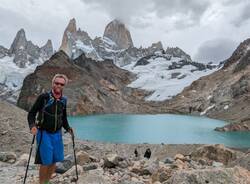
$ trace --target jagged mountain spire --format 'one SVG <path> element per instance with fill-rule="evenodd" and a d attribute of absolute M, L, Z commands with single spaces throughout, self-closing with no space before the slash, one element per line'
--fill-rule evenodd
<path fill-rule="evenodd" d="M 63 50 L 64 52 L 70 56 L 71 56 L 71 48 L 69 48 L 68 41 L 70 34 L 72 34 L 76 32 L 77 30 L 76 26 L 76 22 L 75 18 L 72 18 L 69 23 L 64 32 L 64 33 L 61 46 L 60 46 L 59 50 Z"/>
<path fill-rule="evenodd" d="M 20 49 L 25 49 L 26 45 L 27 45 L 27 41 L 24 29 L 22 29 L 24 28 L 20 29 L 17 33 L 15 38 L 12 44 L 11 45 L 10 49 L 10 53 L 14 53 L 18 51 Z"/>
<path fill-rule="evenodd" d="M 120 21 L 116 19 L 115 19 L 107 25 L 105 29 L 104 34 L 103 36 L 108 38 L 115 42 L 120 49 L 126 49 L 130 47 L 133 47 L 133 42 L 129 31 L 124 24 Z"/>

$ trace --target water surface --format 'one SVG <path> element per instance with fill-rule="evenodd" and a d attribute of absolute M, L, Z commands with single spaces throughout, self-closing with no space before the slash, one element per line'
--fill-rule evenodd
<path fill-rule="evenodd" d="M 110 114 L 105 115 L 77 116 L 70 116 L 69 118 L 70 125 L 75 129 L 76 135 L 80 139 L 118 143 L 154 143 L 158 144 L 162 143 L 167 144 L 215 144 L 219 143 L 227 146 L 243 148 L 246 147 L 250 147 L 250 132 L 220 132 L 214 131 L 214 128 L 224 126 L 226 122 L 218 120 L 202 117 L 178 115 L 168 114 L 146 115 Z"/>

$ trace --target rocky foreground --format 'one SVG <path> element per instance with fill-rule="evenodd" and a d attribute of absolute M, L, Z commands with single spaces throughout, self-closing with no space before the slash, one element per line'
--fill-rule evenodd
<path fill-rule="evenodd" d="M 250 183 L 250 150 L 240 151 L 227 148 L 222 145 L 168 145 L 160 144 L 156 145 L 146 144 L 115 144 L 76 140 L 76 148 L 79 179 L 78 183 L 95 184 L 99 183 L 106 184 L 144 184 L 142 183 L 153 184 L 167 183 L 176 184 L 182 183 L 185 184 L 199 184 L 203 183 L 218 184 L 246 184 Z M 27 113 L 21 109 L 5 102 L 0 101 L 0 177 L 0 182 L 5 184 L 22 183 L 25 172 L 32 137 L 28 132 L 28 128 L 26 120 Z M 69 135 L 64 135 L 65 151 L 65 159 L 63 163 L 58 163 L 57 172 L 51 182 L 55 184 L 59 183 L 66 184 L 70 183 L 75 176 L 75 172 L 72 142 Z M 35 150 L 33 150 L 32 158 L 28 174 L 27 183 L 38 184 L 38 177 L 37 166 L 33 164 Z M 150 148 L 151 152 L 150 158 L 143 158 L 146 148 Z M 138 152 L 138 157 L 133 153 L 136 148 Z"/>
<path fill-rule="evenodd" d="M 90 184 L 157 184 L 199 184 L 203 183 L 218 184 L 250 184 L 250 153 L 244 153 L 226 148 L 222 145 L 151 145 L 145 144 L 137 145 L 115 144 L 78 141 L 76 150 L 77 164 L 79 179 L 77 183 Z M 0 152 L 0 182 L 5 184 L 12 183 L 22 183 L 28 158 L 28 154 L 24 154 L 19 156 L 12 152 Z M 74 160 L 72 152 L 72 145 L 67 136 L 65 139 L 65 150 L 67 154 L 64 161 L 57 164 L 57 173 L 51 181 L 55 184 L 60 183 L 64 184 L 73 183 L 74 178 L 76 177 L 75 170 Z M 33 156 L 28 174 L 27 183 L 38 184 L 38 177 L 37 166 L 33 164 Z M 151 148 L 151 158 L 146 158 L 143 157 L 146 148 Z M 134 153 L 135 147 L 139 154 L 137 158 Z"/>

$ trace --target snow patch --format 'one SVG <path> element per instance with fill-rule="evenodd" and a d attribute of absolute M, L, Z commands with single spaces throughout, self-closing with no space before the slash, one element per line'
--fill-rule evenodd
<path fill-rule="evenodd" d="M 77 40 L 76 43 L 76 47 L 80 49 L 84 52 L 86 53 L 90 53 L 94 51 L 95 50 L 92 45 L 87 45 L 82 42 L 83 41 Z"/>
<path fill-rule="evenodd" d="M 197 68 L 192 65 L 186 65 L 181 68 L 170 70 L 167 68 L 174 62 L 178 62 L 182 60 L 181 58 L 172 57 L 170 61 L 163 57 L 157 57 L 157 58 L 147 60 L 150 62 L 146 65 L 139 65 L 135 67 L 136 62 L 132 62 L 132 63 L 121 68 L 137 74 L 137 79 L 128 85 L 128 87 L 137 88 L 153 92 L 152 94 L 145 99 L 148 101 L 162 101 L 167 99 L 171 99 L 171 98 L 179 93 L 186 87 L 190 85 L 193 81 L 198 79 L 203 76 L 207 75 L 215 71 L 217 69 L 211 70 L 197 71 L 191 72 L 191 70 Z M 172 76 L 177 73 L 180 74 L 176 77 Z"/>
<path fill-rule="evenodd" d="M 209 95 L 207 98 L 207 100 L 210 100 L 212 97 L 212 95 Z"/>
<path fill-rule="evenodd" d="M 8 90 L 18 90 L 22 87 L 23 81 L 26 76 L 34 71 L 37 65 L 38 64 L 31 64 L 27 67 L 25 68 L 20 68 L 13 62 L 14 58 L 14 56 L 11 57 L 7 56 L 1 59 L 0 60 L 0 83 L 3 85 L 7 86 Z"/>
<path fill-rule="evenodd" d="M 202 112 L 200 114 L 201 116 L 206 114 L 207 112 L 208 111 L 216 106 L 215 105 L 214 103 L 213 105 L 212 105 L 207 108 Z"/>

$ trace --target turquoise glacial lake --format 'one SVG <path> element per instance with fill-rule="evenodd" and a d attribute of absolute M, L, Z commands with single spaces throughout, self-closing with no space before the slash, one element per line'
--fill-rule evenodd
<path fill-rule="evenodd" d="M 250 148 L 250 132 L 220 132 L 214 131 L 214 128 L 224 126 L 228 122 L 202 117 L 167 114 L 146 115 L 114 114 L 107 114 L 105 115 L 73 116 L 68 117 L 70 124 L 74 129 L 77 137 L 84 140 L 89 140 L 105 142 L 120 143 L 127 143 L 134 144 L 138 143 L 167 144 L 223 144 L 230 147 L 245 148 Z"/>

